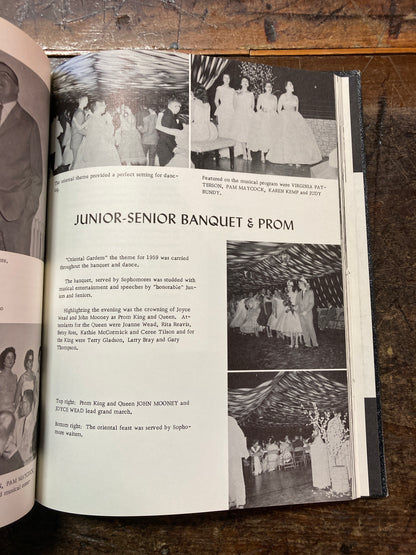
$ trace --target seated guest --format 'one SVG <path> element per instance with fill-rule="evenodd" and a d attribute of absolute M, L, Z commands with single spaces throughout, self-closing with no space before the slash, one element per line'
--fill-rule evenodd
<path fill-rule="evenodd" d="M 270 437 L 266 446 L 267 453 L 266 458 L 267 456 L 267 470 L 268 472 L 276 470 L 279 465 L 280 467 L 280 458 L 279 454 L 280 452 L 279 447 L 275 441 L 273 437 Z"/>

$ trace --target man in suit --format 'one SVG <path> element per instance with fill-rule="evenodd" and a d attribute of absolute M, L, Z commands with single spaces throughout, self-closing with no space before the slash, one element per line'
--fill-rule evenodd
<path fill-rule="evenodd" d="M 315 330 L 313 322 L 313 312 L 312 312 L 314 305 L 314 294 L 305 278 L 298 279 L 298 286 L 300 290 L 297 295 L 296 300 L 296 307 L 300 320 L 304 340 L 306 347 L 311 347 L 311 342 L 313 347 L 318 347 L 318 344 Z"/>
<path fill-rule="evenodd" d="M 0 475 L 9 473 L 23 467 L 24 464 L 13 438 L 13 434 L 15 426 L 15 418 L 12 412 L 6 411 L 0 411 Z"/>
<path fill-rule="evenodd" d="M 0 62 L 0 249 L 21 254 L 30 255 L 31 231 L 33 218 L 38 209 L 40 195 L 42 187 L 42 162 L 40 138 L 38 125 L 32 117 L 18 104 L 19 83 L 16 74 L 7 64 Z"/>
<path fill-rule="evenodd" d="M 165 166 L 173 158 L 175 149 L 177 145 L 176 140 L 176 135 L 178 130 L 182 130 L 183 126 L 176 116 L 179 112 L 181 108 L 181 104 L 176 97 L 171 97 L 168 102 L 168 105 L 163 114 L 157 121 L 156 128 L 159 132 L 159 139 L 157 147 L 157 152 L 160 166 Z"/>

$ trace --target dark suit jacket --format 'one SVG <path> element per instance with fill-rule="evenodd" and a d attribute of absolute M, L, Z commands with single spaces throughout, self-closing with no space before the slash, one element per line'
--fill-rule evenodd
<path fill-rule="evenodd" d="M 42 187 L 42 162 L 40 136 L 38 126 L 34 119 L 17 103 L 12 110 L 0 128 L 0 211 L 4 219 L 8 221 L 17 221 L 24 213 L 26 217 L 35 215 L 38 208 L 39 198 Z"/>
<path fill-rule="evenodd" d="M 168 128 L 175 129 L 181 129 L 183 128 L 182 124 L 177 121 L 176 117 L 169 108 L 166 108 L 161 119 L 161 125 Z M 175 136 L 159 131 L 159 145 L 165 145 L 172 153 L 176 145 L 176 140 Z"/>

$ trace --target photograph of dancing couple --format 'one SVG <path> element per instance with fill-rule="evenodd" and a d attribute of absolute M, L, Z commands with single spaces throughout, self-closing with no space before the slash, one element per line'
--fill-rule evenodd
<path fill-rule="evenodd" d="M 334 81 L 332 75 L 230 60 L 203 56 L 193 56 L 191 74 L 191 142 L 192 160 L 196 167 L 253 173 L 337 179 L 337 137 L 335 115 Z"/>
<path fill-rule="evenodd" d="M 98 52 L 78 57 L 63 64 L 54 71 L 52 80 L 53 94 L 50 164 L 51 172 L 57 174 L 65 171 L 91 167 L 115 165 L 135 165 L 189 167 L 189 57 L 177 53 L 126 51 Z"/>
<path fill-rule="evenodd" d="M 227 274 L 228 366 L 229 370 L 307 369 L 326 368 L 346 368 L 345 332 L 342 277 L 341 250 L 340 245 L 324 245 L 228 241 L 227 246 Z"/>
<path fill-rule="evenodd" d="M 245 508 L 351 499 L 353 469 L 352 471 L 348 411 L 347 378 L 345 371 L 281 371 L 283 372 L 239 373 L 230 372 L 228 376 L 229 444 L 229 508 Z"/>

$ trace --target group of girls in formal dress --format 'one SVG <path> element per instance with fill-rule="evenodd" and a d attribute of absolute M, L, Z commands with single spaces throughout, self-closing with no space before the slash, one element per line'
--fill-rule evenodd
<path fill-rule="evenodd" d="M 256 292 L 242 295 L 237 299 L 233 298 L 230 302 L 229 311 L 229 327 L 243 334 L 259 336 L 260 333 L 266 333 L 268 337 L 290 338 L 290 348 L 298 348 L 302 330 L 300 319 L 296 307 L 296 301 L 298 292 L 294 280 L 290 279 L 287 282 L 284 292 L 277 288 L 263 288 Z"/>
<path fill-rule="evenodd" d="M 274 440 L 274 437 L 269 437 L 268 440 L 259 441 L 258 439 L 254 439 L 249 451 L 251 459 L 251 469 L 254 476 L 264 473 L 282 469 L 289 465 L 294 466 L 299 461 L 306 465 L 310 450 L 310 446 L 308 441 L 304 440 L 302 436 L 295 436 L 293 440 L 290 440 L 287 434 L 282 441 Z"/>
<path fill-rule="evenodd" d="M 11 430 L 2 458 L 6 461 L 12 461 L 16 468 L 10 466 L 10 470 L 16 469 L 31 461 L 35 457 L 36 445 L 36 424 L 39 401 L 39 375 L 34 372 L 34 351 L 30 349 L 26 351 L 23 364 L 24 370 L 18 379 L 16 375 L 12 370 L 16 360 L 16 348 L 9 346 L 0 353 L 0 412 L 2 416 L 2 423 L 7 420 L 7 428 Z M 38 364 L 41 359 L 38 355 Z"/>
<path fill-rule="evenodd" d="M 273 87 L 271 82 L 265 82 L 264 91 L 256 100 L 247 77 L 242 77 L 238 91 L 231 87 L 229 74 L 223 73 L 223 84 L 216 88 L 215 97 L 215 115 L 217 119 L 219 137 L 233 139 L 237 145 L 237 155 L 240 150 L 245 160 L 251 160 L 251 152 L 261 151 L 261 162 L 268 161 L 274 163 L 299 166 L 303 164 L 312 165 L 321 161 L 322 157 L 319 147 L 310 126 L 299 112 L 299 99 L 294 93 L 294 85 L 290 80 L 285 83 L 285 91 L 278 99 L 273 93 Z M 207 117 L 210 113 L 210 106 L 207 98 L 203 102 L 207 105 L 205 109 Z M 198 139 L 193 136 L 193 140 L 209 140 L 207 136 L 202 139 Z"/>
<path fill-rule="evenodd" d="M 61 117 L 57 116 L 53 119 L 51 150 L 53 155 L 52 168 L 55 174 L 63 170 L 112 165 L 163 165 L 157 159 L 160 132 L 177 137 L 172 142 L 173 148 L 179 145 L 182 153 L 185 145 L 188 152 L 188 137 L 187 130 L 166 128 L 161 122 L 166 108 L 159 111 L 156 105 L 145 106 L 136 117 L 129 105 L 123 103 L 110 112 L 103 100 L 90 101 L 87 96 L 82 96 L 78 99 L 77 106 L 71 117 L 69 110 L 65 110 Z M 173 153 L 169 164 L 165 164 L 170 166 L 183 165 L 188 166 L 188 155 L 185 161 L 177 161 Z M 184 140 L 181 139 L 181 134 L 185 135 Z"/>

